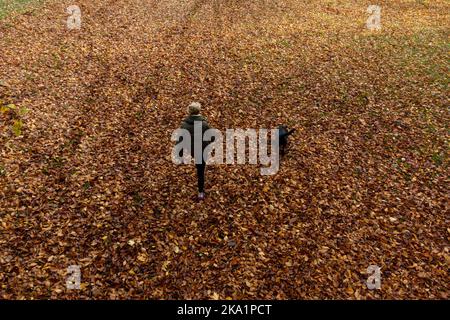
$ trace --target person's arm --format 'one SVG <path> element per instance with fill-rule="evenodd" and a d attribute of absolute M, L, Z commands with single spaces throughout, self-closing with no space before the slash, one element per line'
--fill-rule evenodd
<path fill-rule="evenodd" d="M 178 142 L 177 140 L 176 144 L 177 145 L 182 142 L 182 138 L 181 134 L 178 138 Z M 181 149 L 180 152 L 180 154 L 179 154 L 181 158 L 185 155 L 183 153 L 184 149 Z M 183 121 L 180 127 L 182 129 L 184 129 L 184 123 Z"/>
<path fill-rule="evenodd" d="M 210 129 L 211 129 L 211 128 L 208 123 L 206 119 L 205 119 L 202 121 L 203 125 L 203 133 Z M 215 137 L 213 136 L 212 135 L 210 142 L 209 140 L 208 144 L 213 142 L 215 141 Z"/>
<path fill-rule="evenodd" d="M 206 118 L 205 117 L 202 121 L 203 128 L 203 132 L 208 131 L 206 130 L 210 129 L 210 127 Z"/>

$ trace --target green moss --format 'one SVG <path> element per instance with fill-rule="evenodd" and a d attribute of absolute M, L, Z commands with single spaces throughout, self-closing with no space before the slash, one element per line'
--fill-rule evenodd
<path fill-rule="evenodd" d="M 4 19 L 5 17 L 14 12 L 21 13 L 25 12 L 27 10 L 32 6 L 43 3 L 46 0 L 0 0 L 0 20 Z"/>

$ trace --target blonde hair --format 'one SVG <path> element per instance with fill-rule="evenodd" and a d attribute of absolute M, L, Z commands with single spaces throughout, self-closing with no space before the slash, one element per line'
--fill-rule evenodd
<path fill-rule="evenodd" d="M 201 108 L 201 104 L 197 102 L 193 102 L 189 105 L 188 109 L 188 113 L 191 115 L 196 115 L 200 113 Z"/>

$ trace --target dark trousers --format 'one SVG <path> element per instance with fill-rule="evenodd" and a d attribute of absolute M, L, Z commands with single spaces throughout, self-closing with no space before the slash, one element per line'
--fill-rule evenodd
<path fill-rule="evenodd" d="M 199 192 L 204 192 L 205 173 L 206 163 L 204 162 L 201 164 L 196 164 L 197 173 L 198 183 L 198 188 Z"/>

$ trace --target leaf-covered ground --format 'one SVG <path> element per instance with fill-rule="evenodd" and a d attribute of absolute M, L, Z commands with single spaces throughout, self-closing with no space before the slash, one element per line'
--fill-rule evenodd
<path fill-rule="evenodd" d="M 220 0 L 86 0 L 68 1 L 51 0 L 0 21 L 0 95 L 2 110 L 0 117 L 0 298 L 88 298 L 177 299 L 181 298 L 286 299 L 352 299 L 449 298 L 448 164 L 448 59 L 449 3 L 445 1 L 376 1 L 382 8 L 382 30 L 374 33 L 365 28 L 368 1 Z M 207 168 L 207 199 L 202 203 L 195 202 L 196 186 L 194 166 L 175 166 L 171 161 L 171 134 L 184 117 L 187 104 L 199 100 L 211 125 L 217 128 L 269 128 L 284 123 L 297 128 L 296 139 L 276 176 L 261 176 L 257 165 L 220 165 Z M 66 29 L 67 6 L 77 4 L 82 10 L 82 30 Z M 367 290 L 367 266 L 380 265 L 382 274 L 381 290 Z M 81 290 L 66 290 L 67 266 L 81 266 Z"/>

